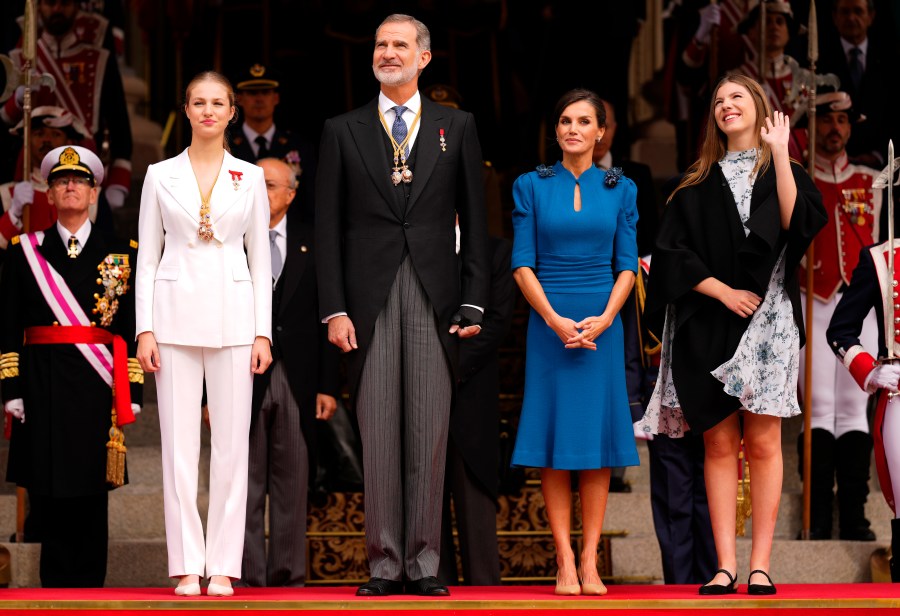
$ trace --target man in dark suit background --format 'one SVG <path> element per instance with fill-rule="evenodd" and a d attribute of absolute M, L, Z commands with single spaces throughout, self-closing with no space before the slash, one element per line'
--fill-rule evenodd
<path fill-rule="evenodd" d="M 431 60 L 430 35 L 424 24 L 406 15 L 391 15 L 377 28 L 372 68 L 381 85 L 381 94 L 366 106 L 326 121 L 321 142 L 316 204 L 320 314 L 328 324 L 329 340 L 348 354 L 348 374 L 363 443 L 367 553 L 372 577 L 357 594 L 381 596 L 405 591 L 423 595 L 447 595 L 449 590 L 436 580 L 440 548 L 440 524 L 447 437 L 457 355 L 457 338 L 477 335 L 488 298 L 489 277 L 480 148 L 472 114 L 437 105 L 418 93 L 418 76 Z M 455 255 L 454 218 L 459 213 L 462 249 Z"/>
<path fill-rule="evenodd" d="M 840 80 L 841 89 L 849 94 L 856 110 L 866 116 L 866 121 L 854 127 L 852 136 L 846 148 L 852 162 L 881 169 L 885 161 L 888 137 L 897 138 L 897 126 L 896 115 L 891 108 L 892 102 L 883 89 L 894 80 L 893 70 L 898 56 L 896 48 L 888 41 L 880 40 L 868 35 L 876 16 L 874 0 L 834 0 L 832 7 L 832 18 L 839 37 L 822 41 L 818 69 L 820 73 L 835 73 Z"/>
<path fill-rule="evenodd" d="M 489 241 L 492 258 L 490 297 L 479 336 L 460 342 L 459 379 L 451 413 L 443 507 L 441 556 L 438 577 L 445 584 L 458 584 L 458 574 L 450 509 L 452 499 L 458 534 L 463 577 L 466 585 L 487 586 L 500 584 L 499 554 L 496 530 L 496 504 L 499 480 L 499 370 L 498 349 L 510 329 L 515 300 L 515 286 L 510 265 L 512 244 L 509 240 L 492 236 Z"/>
<path fill-rule="evenodd" d="M 261 159 L 269 157 L 280 159 L 289 164 L 297 178 L 297 193 L 300 197 L 294 212 L 303 209 L 302 216 L 311 220 L 314 213 L 314 182 L 316 171 L 316 153 L 313 145 L 292 131 L 276 125 L 274 115 L 280 100 L 278 73 L 268 67 L 256 62 L 239 75 L 236 81 L 236 101 L 241 109 L 243 120 L 238 126 L 230 130 L 233 134 L 230 140 L 232 154 L 239 159 L 254 163 Z"/>
<path fill-rule="evenodd" d="M 616 166 L 622 168 L 624 175 L 633 181 L 637 188 L 637 201 L 638 213 L 637 234 L 638 254 L 643 257 L 652 253 L 659 223 L 658 196 L 653 180 L 651 171 L 648 165 L 626 159 L 614 159 L 611 151 L 615 138 L 617 126 L 614 107 L 609 101 L 603 100 L 606 113 L 606 130 L 594 148 L 592 157 L 595 165 L 605 170 Z M 609 492 L 631 492 L 631 485 L 625 481 L 625 467 L 611 469 Z M 640 419 L 641 412 L 634 420 Z M 635 290 L 632 290 L 630 295 L 634 296 Z M 633 406 L 633 412 L 637 412 Z"/>
<path fill-rule="evenodd" d="M 606 130 L 599 142 L 595 145 L 592 157 L 596 166 L 606 170 L 616 166 L 622 168 L 625 176 L 635 182 L 637 189 L 637 204 L 639 217 L 637 227 L 638 255 L 643 256 L 652 253 L 659 223 L 658 192 L 654 184 L 651 171 L 648 165 L 620 157 L 614 157 L 612 152 L 617 126 L 614 106 L 609 101 L 603 100 L 606 112 Z M 626 147 L 630 150 L 630 144 Z"/>
<path fill-rule="evenodd" d="M 307 492 L 310 478 L 314 476 L 316 420 L 328 420 L 336 413 L 338 386 L 338 351 L 327 342 L 326 331 L 319 318 L 314 249 L 313 226 L 300 209 L 288 211 L 296 193 L 296 179 L 290 166 L 279 159 L 266 158 L 257 162 L 264 171 L 270 206 L 270 246 L 272 250 L 273 294 L 273 364 L 267 372 L 254 379 L 250 436 L 250 458 L 246 524 L 241 581 L 248 586 L 303 586 L 306 575 Z M 269 548 L 266 554 L 265 516 L 267 492 L 269 497 Z"/>

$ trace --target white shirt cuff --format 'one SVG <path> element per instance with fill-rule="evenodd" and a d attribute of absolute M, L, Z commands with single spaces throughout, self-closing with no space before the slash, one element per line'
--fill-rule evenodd
<path fill-rule="evenodd" d="M 348 316 L 348 313 L 344 312 L 338 312 L 328 316 L 320 321 L 323 323 L 327 323 L 332 319 L 338 316 Z"/>
<path fill-rule="evenodd" d="M 461 304 L 461 306 L 464 306 L 474 308 L 481 312 L 483 314 L 484 314 L 484 310 L 482 307 L 470 304 Z"/>

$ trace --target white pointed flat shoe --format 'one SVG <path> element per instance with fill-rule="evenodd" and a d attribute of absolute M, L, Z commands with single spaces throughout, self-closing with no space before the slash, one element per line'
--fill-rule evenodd
<path fill-rule="evenodd" d="M 199 583 L 193 583 L 175 587 L 174 591 L 176 596 L 199 596 L 201 593 L 201 588 Z"/>
<path fill-rule="evenodd" d="M 229 586 L 221 585 L 213 583 L 210 583 L 207 588 L 207 595 L 212 596 L 232 596 L 234 593 L 233 587 Z"/>

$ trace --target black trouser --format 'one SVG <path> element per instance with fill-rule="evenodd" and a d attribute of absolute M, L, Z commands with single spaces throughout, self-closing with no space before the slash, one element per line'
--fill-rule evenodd
<path fill-rule="evenodd" d="M 41 547 L 40 570 L 41 585 L 46 588 L 82 588 L 103 587 L 105 580 L 107 565 L 108 531 L 108 493 L 66 498 L 60 498 L 30 494 L 31 503 L 37 503 L 42 515 L 41 525 L 43 529 Z"/>
<path fill-rule="evenodd" d="M 658 435 L 648 442 L 650 457 L 651 503 L 655 529 L 661 552 L 665 584 L 703 584 L 713 577 L 717 561 L 710 520 L 704 476 L 704 445 L 702 436 L 688 432 L 683 438 L 674 438 Z"/>

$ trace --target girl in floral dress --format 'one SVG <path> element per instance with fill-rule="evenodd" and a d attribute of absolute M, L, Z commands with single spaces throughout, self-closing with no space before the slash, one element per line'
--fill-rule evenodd
<path fill-rule="evenodd" d="M 781 419 L 801 413 L 795 396 L 800 352 L 804 337 L 796 269 L 807 247 L 827 219 L 819 193 L 801 166 L 788 157 L 789 118 L 780 112 L 772 112 L 760 84 L 745 75 L 731 72 L 718 83 L 712 101 L 700 158 L 690 168 L 670 198 L 654 253 L 645 311 L 653 328 L 663 332 L 660 377 L 644 418 L 637 425 L 646 432 L 677 437 L 689 429 L 703 433 L 705 446 L 705 477 L 719 569 L 712 581 L 698 589 L 701 595 L 729 594 L 737 591 L 735 523 L 738 457 L 742 436 L 752 469 L 754 517 L 748 593 L 775 594 L 775 587 L 768 574 L 773 536 L 782 486 Z"/>

